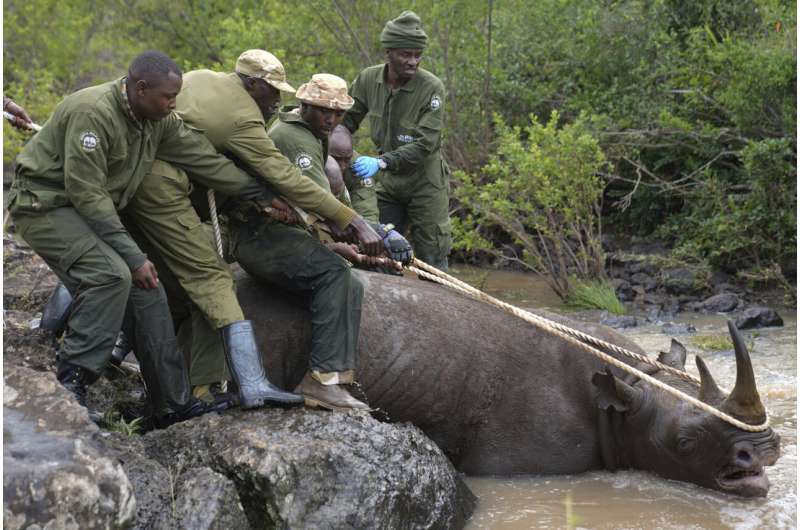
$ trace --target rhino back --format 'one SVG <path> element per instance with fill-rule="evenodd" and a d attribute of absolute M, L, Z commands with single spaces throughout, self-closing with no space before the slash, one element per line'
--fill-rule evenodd
<path fill-rule="evenodd" d="M 392 421 L 410 421 L 419 427 L 446 452 L 460 470 L 470 474 L 571 473 L 601 467 L 596 437 L 596 414 L 590 375 L 603 368 L 601 362 L 552 334 L 543 331 L 507 313 L 427 281 L 355 271 L 366 285 L 359 340 L 357 377 L 372 406 L 384 410 Z M 238 282 L 238 295 L 246 316 L 254 322 L 270 379 L 292 389 L 307 369 L 310 333 L 306 300 L 283 293 L 242 275 Z M 562 317 L 546 315 L 587 332 L 638 351 L 637 347 L 607 328 L 574 323 Z"/>

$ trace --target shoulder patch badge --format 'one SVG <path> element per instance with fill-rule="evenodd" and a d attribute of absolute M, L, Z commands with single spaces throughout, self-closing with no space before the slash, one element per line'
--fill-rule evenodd
<path fill-rule="evenodd" d="M 301 153 L 296 157 L 295 162 L 296 166 L 303 170 L 309 169 L 312 165 L 312 159 L 307 153 Z"/>
<path fill-rule="evenodd" d="M 430 104 L 431 109 L 433 110 L 437 110 L 440 108 L 441 104 L 441 100 L 439 96 L 438 95 L 434 95 L 431 99 Z"/>
<path fill-rule="evenodd" d="M 86 131 L 81 134 L 80 138 L 80 142 L 81 146 L 85 151 L 90 152 L 94 151 L 98 147 L 99 143 L 99 139 L 95 133 L 90 131 Z"/>

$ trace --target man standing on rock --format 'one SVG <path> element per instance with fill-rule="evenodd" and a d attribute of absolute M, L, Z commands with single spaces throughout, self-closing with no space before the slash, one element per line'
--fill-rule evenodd
<path fill-rule="evenodd" d="M 199 70 L 188 73 L 176 109 L 187 124 L 202 130 L 218 151 L 238 161 L 239 165 L 300 207 L 326 219 L 341 230 L 352 230 L 364 247 L 365 253 L 375 255 L 383 249 L 381 239 L 361 217 L 303 174 L 277 150 L 264 127 L 277 108 L 281 91 L 295 90 L 287 84 L 283 65 L 271 54 L 263 50 L 247 50 L 238 58 L 235 74 Z M 191 318 L 192 342 L 203 348 L 192 348 L 192 382 L 198 390 L 224 378 L 225 357 L 241 390 L 243 375 L 263 371 L 251 323 L 242 319 L 230 276 L 220 268 L 214 249 L 205 235 L 192 231 L 201 225 L 197 212 L 205 209 L 205 192 L 192 204 L 189 199 L 189 182 L 185 175 L 178 175 L 180 186 L 172 185 L 177 173 L 165 163 L 158 174 L 146 180 L 131 207 L 138 227 L 144 232 L 203 318 Z M 313 334 L 312 350 L 323 352 L 328 361 L 315 366 L 316 384 L 302 388 L 309 395 L 325 395 L 340 408 L 366 408 L 339 385 L 351 382 L 353 366 L 339 366 L 341 348 L 355 351 L 358 324 L 363 287 L 353 279 L 347 266 L 327 259 L 327 249 L 307 246 L 316 241 L 299 228 L 286 226 L 265 215 L 265 209 L 272 209 L 276 194 L 265 186 L 256 197 L 218 198 L 218 206 L 230 219 L 231 255 L 247 272 L 286 288 L 310 291 Z M 174 205 L 168 210 L 161 208 L 162 203 Z"/>
<path fill-rule="evenodd" d="M 172 111 L 182 84 L 182 72 L 168 56 L 152 50 L 135 57 L 125 78 L 79 91 L 63 99 L 41 131 L 29 142 L 18 157 L 15 177 L 11 188 L 9 209 L 19 234 L 40 255 L 73 295 L 75 302 L 58 355 L 57 379 L 84 405 L 86 390 L 109 361 L 120 328 L 133 339 L 156 425 L 161 427 L 221 408 L 205 404 L 191 396 L 186 367 L 176 348 L 176 340 L 164 291 L 153 265 L 124 228 L 117 212 L 125 208 L 157 157 L 201 175 L 227 175 L 233 180 L 245 181 L 250 178 L 224 157 L 218 155 L 203 136 L 187 128 Z"/>
<path fill-rule="evenodd" d="M 359 178 L 376 178 L 376 188 L 381 223 L 392 223 L 402 234 L 410 227 L 415 254 L 422 260 L 442 270 L 447 270 L 447 259 L 451 246 L 451 227 L 449 218 L 448 175 L 449 171 L 440 151 L 444 112 L 444 85 L 435 75 L 418 67 L 428 40 L 418 15 L 406 10 L 399 17 L 386 23 L 380 38 L 386 53 L 386 63 L 364 69 L 352 83 L 350 93 L 356 102 L 345 116 L 344 125 L 354 134 L 364 118 L 369 117 L 371 138 L 379 153 L 378 157 L 362 156 L 355 161 L 354 170 Z"/>

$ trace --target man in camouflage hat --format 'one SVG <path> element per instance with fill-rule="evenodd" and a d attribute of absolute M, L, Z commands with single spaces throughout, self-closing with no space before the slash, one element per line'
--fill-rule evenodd
<path fill-rule="evenodd" d="M 277 108 L 281 91 L 294 90 L 286 81 L 283 64 L 265 50 L 248 50 L 240 55 L 233 74 L 199 70 L 186 74 L 183 91 L 177 100 L 177 112 L 186 123 L 201 130 L 218 151 L 226 154 L 263 183 L 253 195 L 217 196 L 217 207 L 229 217 L 232 236 L 232 257 L 252 273 L 250 264 L 260 262 L 265 256 L 250 251 L 249 238 L 261 234 L 262 228 L 273 223 L 263 213 L 270 206 L 276 191 L 297 205 L 326 219 L 340 229 L 353 230 L 369 254 L 382 250 L 381 239 L 362 218 L 304 175 L 279 152 L 266 134 L 265 125 Z M 226 379 L 226 360 L 245 406 L 258 406 L 264 402 L 292 403 L 302 399 L 277 389 L 266 378 L 251 323 L 245 320 L 235 295 L 232 279 L 203 229 L 199 212 L 207 211 L 206 189 L 196 185 L 190 201 L 191 184 L 186 175 L 168 164 L 163 164 L 146 179 L 129 208 L 139 229 L 171 274 L 175 279 L 170 292 L 173 308 L 188 298 L 192 346 L 191 377 L 197 395 L 204 394 L 210 384 Z M 271 251 L 286 255 L 293 254 L 289 247 L 275 241 L 269 243 Z M 227 192 L 223 182 L 212 185 L 219 191 Z"/>
<path fill-rule="evenodd" d="M 406 10 L 398 17 L 386 23 L 380 37 L 387 54 L 385 64 L 368 67 L 359 74 L 351 85 L 350 93 L 354 99 L 354 105 L 348 110 L 343 123 L 354 134 L 364 118 L 368 116 L 371 138 L 378 151 L 378 157 L 360 156 L 352 167 L 357 176 L 363 178 L 375 177 L 381 223 L 392 223 L 401 233 L 410 228 L 415 254 L 422 260 L 440 269 L 447 270 L 447 259 L 451 246 L 451 231 L 448 192 L 449 170 L 440 152 L 444 112 L 444 85 L 435 75 L 419 67 L 427 40 L 418 15 Z"/>
<path fill-rule="evenodd" d="M 333 409 L 368 408 L 353 397 L 340 385 L 353 383 L 356 361 L 355 354 L 360 324 L 360 310 L 364 287 L 361 281 L 353 274 L 347 261 L 299 227 L 278 223 L 269 227 L 269 238 L 250 239 L 253 257 L 267 254 L 270 258 L 254 259 L 247 266 L 239 259 L 240 265 L 254 275 L 275 281 L 294 290 L 311 293 L 312 299 L 312 348 L 310 358 L 310 369 L 296 390 L 303 392 L 307 405 Z M 295 94 L 301 106 L 291 112 L 281 112 L 268 133 L 278 149 L 304 173 L 326 190 L 331 190 L 325 171 L 329 135 L 353 102 L 344 80 L 331 74 L 315 74 L 309 82 L 302 85 Z M 296 255 L 278 258 L 273 241 L 278 241 L 297 249 Z M 376 226 L 386 246 L 393 236 Z M 331 278 L 323 282 L 322 272 Z M 243 241 L 237 240 L 238 247 L 243 247 Z"/>
<path fill-rule="evenodd" d="M 109 360 L 120 328 L 133 340 L 156 426 L 162 427 L 215 409 L 191 397 L 185 364 L 175 347 L 175 336 L 164 291 L 152 262 L 125 230 L 119 214 L 130 201 L 157 156 L 202 178 L 225 178 L 236 191 L 252 180 L 229 160 L 219 155 L 202 135 L 189 129 L 172 111 L 182 84 L 182 72 L 169 57 L 157 51 L 143 52 L 132 61 L 126 77 L 74 93 L 60 102 L 40 132 L 30 140 L 19 156 L 10 194 L 9 210 L 18 232 L 42 258 L 68 289 L 75 301 L 58 354 L 57 378 L 84 405 L 87 386 L 93 382 Z"/>

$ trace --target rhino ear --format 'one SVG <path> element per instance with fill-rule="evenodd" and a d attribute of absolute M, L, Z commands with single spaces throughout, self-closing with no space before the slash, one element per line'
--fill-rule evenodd
<path fill-rule="evenodd" d="M 592 378 L 592 382 L 598 388 L 597 407 L 603 410 L 608 410 L 612 409 L 618 412 L 624 412 L 630 410 L 635 402 L 639 400 L 641 396 L 641 390 L 637 389 L 614 377 L 609 367 L 607 367 L 605 372 L 596 372 Z"/>
<path fill-rule="evenodd" d="M 685 348 L 681 343 L 672 338 L 670 350 L 669 352 L 661 352 L 658 357 L 658 361 L 673 368 L 685 370 L 685 364 L 687 356 L 687 352 Z"/>

